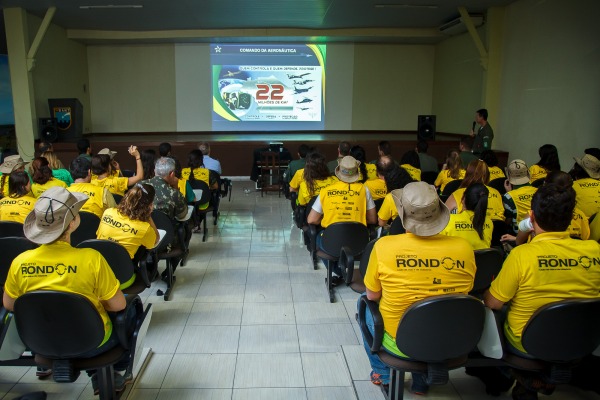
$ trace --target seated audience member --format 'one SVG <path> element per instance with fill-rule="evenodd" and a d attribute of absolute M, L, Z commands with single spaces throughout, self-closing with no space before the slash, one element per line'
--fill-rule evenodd
<path fill-rule="evenodd" d="M 467 187 L 474 183 L 480 183 L 485 184 L 489 192 L 488 199 L 488 215 L 492 221 L 505 221 L 504 212 L 504 207 L 502 201 L 502 197 L 497 190 L 486 185 L 489 181 L 489 173 L 487 165 L 483 161 L 476 159 L 469 164 L 466 171 L 465 176 L 459 188 L 447 199 L 446 204 L 449 210 L 453 211 L 455 208 L 457 213 L 462 212 L 462 197 Z"/>
<path fill-rule="evenodd" d="M 409 183 L 414 182 L 407 171 L 399 166 L 389 158 L 383 157 L 379 160 L 381 161 L 386 160 L 384 178 L 388 192 L 385 197 L 383 202 L 377 214 L 378 216 L 378 225 L 382 227 L 392 223 L 394 219 L 398 216 L 398 212 L 392 196 L 391 192 L 397 189 L 402 189 Z"/>
<path fill-rule="evenodd" d="M 384 325 L 383 350 L 400 358 L 410 358 L 397 348 L 395 337 L 398 325 L 406 309 L 415 302 L 431 296 L 449 293 L 458 294 L 467 293 L 472 289 L 476 268 L 473 249 L 464 238 L 447 236 L 439 234 L 449 222 L 449 211 L 439 199 L 434 187 L 424 182 L 408 183 L 402 190 L 395 190 L 391 192 L 403 224 L 406 229 L 406 234 L 382 237 L 374 245 L 364 279 L 367 299 L 378 302 Z M 389 369 L 376 354 L 372 354 L 364 339 L 366 353 L 372 366 L 371 383 L 389 385 Z M 428 268 L 428 263 L 416 263 L 408 265 L 406 260 L 437 260 L 440 266 L 444 266 L 449 258 L 464 268 Z M 422 374 L 414 373 L 411 391 L 417 394 L 426 394 L 428 387 Z M 366 322 L 368 328 L 373 335 L 374 329 L 372 317 L 367 307 Z"/>
<path fill-rule="evenodd" d="M 76 145 L 79 153 L 78 158 L 81 157 L 85 158 L 89 161 L 91 161 L 92 154 L 92 150 L 91 145 L 88 139 L 84 138 L 80 139 L 79 139 Z"/>
<path fill-rule="evenodd" d="M 600 160 L 591 154 L 586 154 L 581 158 L 575 158 L 575 164 L 569 173 L 572 177 L 574 181 L 573 186 L 577 196 L 577 206 L 589 219 L 600 211 L 600 202 L 599 198 L 600 188 Z"/>
<path fill-rule="evenodd" d="M 104 148 L 97 152 L 98 155 L 108 155 L 110 159 L 110 169 L 109 176 L 119 177 L 124 175 L 121 172 L 120 166 L 115 157 L 117 153 L 116 151 L 112 151 L 108 148 Z"/>
<path fill-rule="evenodd" d="M 99 347 L 80 357 L 83 358 L 98 355 L 118 345 L 119 341 L 108 313 L 123 310 L 126 306 L 125 298 L 119 287 L 119 283 L 109 265 L 98 251 L 91 249 L 72 247 L 70 243 L 71 234 L 80 224 L 79 210 L 88 197 L 80 193 L 71 193 L 61 187 L 51 187 L 38 198 L 34 209 L 28 216 L 24 225 L 24 234 L 31 241 L 42 246 L 25 252 L 13 259 L 5 284 L 3 302 L 5 308 L 12 311 L 16 300 L 27 292 L 39 290 L 53 290 L 74 293 L 84 296 L 92 303 L 100 315 L 104 325 L 104 338 Z M 45 266 L 58 263 L 73 266 L 78 273 L 50 274 L 27 274 L 27 268 L 20 267 L 26 265 L 40 271 Z M 123 391 L 128 379 L 116 372 L 125 370 L 129 362 L 129 352 L 114 366 L 115 370 L 114 379 L 116 391 Z M 98 391 L 97 376 L 92 376 L 93 390 Z"/>
<path fill-rule="evenodd" d="M 74 182 L 68 189 L 71 192 L 78 192 L 87 195 L 88 199 L 82 207 L 80 211 L 92 213 L 100 218 L 106 209 L 116 207 L 116 203 L 113 196 L 108 189 L 91 183 L 91 162 L 82 157 L 77 157 L 71 162 L 70 169 Z"/>
<path fill-rule="evenodd" d="M 491 244 L 493 227 L 492 220 L 487 216 L 488 190 L 482 183 L 474 183 L 465 190 L 462 200 L 463 206 L 463 211 L 456 214 L 450 214 L 450 220 L 448 224 L 440 234 L 450 236 L 456 236 L 464 238 L 470 243 L 474 250 L 485 249 L 490 248 Z"/>
<path fill-rule="evenodd" d="M 204 181 L 208 186 L 212 190 L 218 189 L 217 177 L 213 171 L 205 167 L 203 160 L 203 153 L 199 150 L 192 150 L 188 156 L 188 167 L 182 169 L 181 173 L 182 179 L 191 181 L 195 180 Z"/>
<path fill-rule="evenodd" d="M 368 189 L 360 181 L 359 162 L 351 156 L 345 156 L 341 161 L 335 172 L 339 181 L 322 189 L 314 203 L 307 219 L 308 224 L 319 225 L 326 229 L 330 225 L 337 222 L 358 222 L 364 225 L 377 223 L 377 216 L 373 199 Z M 322 231 L 317 237 L 317 247 L 321 249 Z M 339 267 L 334 271 L 338 276 L 342 276 Z"/>
<path fill-rule="evenodd" d="M 326 187 L 334 183 L 338 180 L 335 176 L 331 176 L 327 167 L 324 156 L 316 150 L 307 154 L 305 159 L 306 163 L 304 169 L 303 179 L 300 183 L 298 193 L 297 204 L 303 206 L 309 203 L 312 198 L 319 195 L 322 188 Z"/>
<path fill-rule="evenodd" d="M 50 142 L 40 140 L 36 140 L 37 146 L 37 156 L 41 156 L 42 154 L 43 153 L 48 151 L 52 152 L 54 151 L 53 146 L 54 145 Z M 64 167 L 60 161 L 61 160 L 58 160 L 60 167 L 61 168 L 65 168 Z"/>
<path fill-rule="evenodd" d="M 462 161 L 457 150 L 450 150 L 447 157 L 442 169 L 435 180 L 434 185 L 439 188 L 441 194 L 447 184 L 453 180 L 464 179 L 465 174 L 465 170 L 463 167 Z"/>
<path fill-rule="evenodd" d="M 52 175 L 52 171 L 46 158 L 42 157 L 38 157 L 33 160 L 31 164 L 33 172 L 32 179 L 33 183 L 31 188 L 33 195 L 37 198 L 47 189 L 54 186 L 58 186 L 66 188 L 67 184 L 59 179 L 55 179 Z"/>
<path fill-rule="evenodd" d="M 545 144 L 539 148 L 538 152 L 540 157 L 540 159 L 537 163 L 532 165 L 529 169 L 532 184 L 536 180 L 545 178 L 548 173 L 554 171 L 560 171 L 561 169 L 557 148 L 551 144 Z"/>
<path fill-rule="evenodd" d="M 26 172 L 22 171 L 18 171 L 10 174 L 8 179 L 9 183 L 9 194 L 0 200 L 0 221 L 13 221 L 23 224 L 28 214 L 33 210 L 36 198 L 32 196 L 30 180 Z"/>
<path fill-rule="evenodd" d="M 162 157 L 167 157 L 171 158 L 175 160 L 176 169 L 175 170 L 176 176 L 180 177 L 182 168 L 180 164 L 179 160 L 172 155 L 172 147 L 170 143 L 164 142 L 159 145 L 159 156 Z"/>
<path fill-rule="evenodd" d="M 521 342 L 523 330 L 531 316 L 541 307 L 549 303 L 574 298 L 599 298 L 600 270 L 597 265 L 582 265 L 580 259 L 595 260 L 600 259 L 600 244 L 593 241 L 580 241 L 570 238 L 567 229 L 572 219 L 576 195 L 572 188 L 557 187 L 554 183 L 540 187 L 533 197 L 531 219 L 535 235 L 531 242 L 513 249 L 504 263 L 502 269 L 484 296 L 485 305 L 496 310 L 502 309 L 505 304 L 509 304 L 504 330 L 509 351 L 518 354 L 526 353 Z M 514 399 L 537 399 L 537 390 L 549 395 L 555 387 L 543 381 L 541 376 L 523 371 L 515 371 L 517 381 L 512 393 Z M 561 268 L 554 268 L 551 260 L 570 260 L 570 263 L 561 263 Z M 531 385 L 535 381 L 542 384 Z"/>
<path fill-rule="evenodd" d="M 62 181 L 67 185 L 67 187 L 73 183 L 73 179 L 69 171 L 64 168 L 62 163 L 57 157 L 55 153 L 51 151 L 46 151 L 41 154 L 41 156 L 47 159 L 50 167 L 52 171 L 52 175 L 53 177 Z"/>
<path fill-rule="evenodd" d="M 102 187 L 106 187 L 113 195 L 123 196 L 128 187 L 132 186 L 138 182 L 143 178 L 143 169 L 140 154 L 136 146 L 130 146 L 128 150 L 130 155 L 136 158 L 136 174 L 132 177 L 120 177 L 111 175 L 111 163 L 110 156 L 106 154 L 98 155 L 92 157 L 91 168 L 92 174 L 97 175 L 92 178 L 91 183 Z"/>
<path fill-rule="evenodd" d="M 13 172 L 24 171 L 25 163 L 21 157 L 17 154 L 14 155 L 6 156 L 0 166 L 0 173 L 2 174 L 0 177 L 0 198 L 9 195 L 9 177 Z"/>
<path fill-rule="evenodd" d="M 424 172 L 433 172 L 438 173 L 439 169 L 437 160 L 433 157 L 428 154 L 427 155 L 428 145 L 427 141 L 421 140 L 417 141 L 416 150 L 419 157 L 421 169 Z"/>
<path fill-rule="evenodd" d="M 365 185 L 369 190 L 371 194 L 374 201 L 384 199 L 388 192 L 386 184 L 385 176 L 388 171 L 392 168 L 392 165 L 396 165 L 388 156 L 384 156 L 379 159 L 375 165 L 377 176 L 375 179 L 370 179 L 364 182 Z"/>
<path fill-rule="evenodd" d="M 339 143 L 338 148 L 338 157 L 334 160 L 329 161 L 327 164 L 329 170 L 332 175 L 334 174 L 337 167 L 338 167 L 339 163 L 343 157 L 350 155 L 350 151 L 351 147 L 350 143 L 346 141 L 343 141 Z M 291 183 L 290 186 L 292 186 Z"/>
<path fill-rule="evenodd" d="M 298 152 L 297 153 L 298 159 L 292 161 L 288 164 L 288 168 L 284 174 L 284 183 L 285 181 L 288 185 L 294 176 L 297 171 L 304 168 L 306 161 L 305 159 L 310 150 L 309 146 L 305 144 L 301 144 L 298 148 Z"/>
<path fill-rule="evenodd" d="M 221 176 L 222 171 L 221 169 L 221 165 L 219 161 L 211 157 L 210 154 L 211 148 L 208 142 L 203 142 L 199 145 L 198 149 L 202 152 L 203 156 L 203 163 L 206 168 L 210 170 L 214 171 Z"/>
<path fill-rule="evenodd" d="M 576 203 L 571 222 L 567 230 L 569 233 L 570 237 L 583 240 L 591 239 L 591 226 L 587 218 L 583 212 L 579 210 Z M 515 241 L 518 246 L 530 240 L 534 233 L 530 217 L 530 212 L 528 212 L 527 217 L 520 221 L 518 225 L 518 229 L 516 237 L 508 234 L 501 238 L 502 241 Z M 573 187 L 573 181 L 570 175 L 561 171 L 552 171 L 546 176 L 544 185 L 554 184 L 560 189 L 566 189 Z"/>
<path fill-rule="evenodd" d="M 531 208 L 531 200 L 537 189 L 530 185 L 530 179 L 529 170 L 526 163 L 522 160 L 517 159 L 510 162 L 507 168 L 507 173 L 508 177 L 505 183 L 506 193 L 503 195 L 502 200 L 504 206 L 507 225 L 511 226 L 514 233 L 518 232 L 518 224 L 524 219 L 528 217 L 528 213 Z"/>
<path fill-rule="evenodd" d="M 154 188 L 148 184 L 136 183 L 125 195 L 117 207 L 107 209 L 102 216 L 97 232 L 97 238 L 114 241 L 120 244 L 126 249 L 133 260 L 139 248 L 143 246 L 147 249 L 153 248 L 157 243 L 159 239 L 159 235 L 156 227 L 151 217 L 155 192 Z M 121 289 L 128 287 L 133 283 L 135 275 L 132 280 L 122 285 Z M 126 232 L 121 228 L 128 225 L 131 228 Z"/>
<path fill-rule="evenodd" d="M 377 175 L 375 163 L 370 164 L 366 163 L 366 153 L 363 147 L 357 145 L 352 147 L 349 154 L 361 163 L 359 168 L 361 176 L 358 182 L 364 183 L 368 180 L 377 178 Z"/>
<path fill-rule="evenodd" d="M 378 159 L 384 156 L 391 158 L 397 165 L 397 161 L 393 159 L 392 155 L 391 154 L 391 143 L 388 141 L 382 141 L 378 143 Z M 371 164 L 375 164 L 377 161 L 377 159 L 371 161 Z"/>
<path fill-rule="evenodd" d="M 479 158 L 487 164 L 490 175 L 490 181 L 497 179 L 506 177 L 504 171 L 498 167 L 498 160 L 496 154 L 491 150 L 485 150 L 481 153 Z"/>
<path fill-rule="evenodd" d="M 154 175 L 154 171 L 155 163 L 157 159 L 156 152 L 154 149 L 146 149 L 141 152 L 140 158 L 141 157 L 143 172 L 143 180 L 151 179 Z"/>
<path fill-rule="evenodd" d="M 415 181 L 420 181 L 421 177 L 420 160 L 417 152 L 413 150 L 410 150 L 404 153 L 400 161 L 400 166 L 408 171 L 411 177 Z"/>
<path fill-rule="evenodd" d="M 472 149 L 472 139 L 468 137 L 464 137 L 459 141 L 460 156 L 463 165 L 466 166 L 472 161 L 478 159 L 477 155 L 473 154 Z"/>

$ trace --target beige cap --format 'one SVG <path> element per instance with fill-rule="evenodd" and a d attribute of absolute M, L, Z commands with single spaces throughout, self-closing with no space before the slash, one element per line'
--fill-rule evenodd
<path fill-rule="evenodd" d="M 530 181 L 530 177 L 529 170 L 527 165 L 524 161 L 519 159 L 515 159 L 509 163 L 506 169 L 506 174 L 507 178 L 512 185 L 524 185 Z"/>
<path fill-rule="evenodd" d="M 5 157 L 4 161 L 0 166 L 0 172 L 3 174 L 9 174 L 11 173 L 15 170 L 25 165 L 25 163 L 22 158 L 18 155 L 13 155 Z"/>
<path fill-rule="evenodd" d="M 591 178 L 596 179 L 600 179 L 600 161 L 595 157 L 589 154 L 586 154 L 581 158 L 574 157 L 576 163 L 582 167 L 588 174 Z"/>
<path fill-rule="evenodd" d="M 108 148 L 103 148 L 97 153 L 100 155 L 104 154 L 109 155 L 111 160 L 112 160 L 117 153 L 116 151 L 112 151 Z"/>

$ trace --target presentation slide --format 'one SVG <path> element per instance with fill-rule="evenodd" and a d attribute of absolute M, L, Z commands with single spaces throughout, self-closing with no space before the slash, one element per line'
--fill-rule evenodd
<path fill-rule="evenodd" d="M 210 44 L 212 75 L 212 128 L 216 131 L 229 131 L 244 130 L 253 131 L 324 130 L 324 115 L 326 46 L 307 44 Z"/>

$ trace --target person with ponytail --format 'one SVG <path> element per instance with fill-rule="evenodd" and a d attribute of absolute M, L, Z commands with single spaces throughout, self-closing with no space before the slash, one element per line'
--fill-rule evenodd
<path fill-rule="evenodd" d="M 532 165 L 529 169 L 530 177 L 530 182 L 533 182 L 539 179 L 545 178 L 549 172 L 557 171 L 561 171 L 561 168 L 558 153 L 556 146 L 549 144 L 545 144 L 539 148 L 538 152 L 540 157 L 540 159 L 537 163 Z"/>
<path fill-rule="evenodd" d="M 372 179 L 376 179 L 377 177 L 376 167 L 375 164 L 368 164 L 366 161 L 366 153 L 363 147 L 357 145 L 350 148 L 350 155 L 356 159 L 354 160 L 360 161 L 359 172 L 360 170 L 361 177 L 358 181 L 364 184 L 367 180 Z"/>
<path fill-rule="evenodd" d="M 22 224 L 27 216 L 33 209 L 36 201 L 31 192 L 31 187 L 29 177 L 27 173 L 23 171 L 12 172 L 8 177 L 9 194 L 0 201 L 0 221 L 14 221 Z"/>
<path fill-rule="evenodd" d="M 463 179 L 465 175 L 465 170 L 463 166 L 459 151 L 455 149 L 449 151 L 446 161 L 443 167 L 435 181 L 434 184 L 442 193 L 446 185 L 446 184 L 454 180 Z"/>
<path fill-rule="evenodd" d="M 51 187 L 56 186 L 67 188 L 67 184 L 61 180 L 57 179 L 53 177 L 52 169 L 50 168 L 49 161 L 44 157 L 37 157 L 32 161 L 31 165 L 33 172 L 32 180 L 33 180 L 32 188 L 31 188 L 33 195 L 37 198 L 45 191 Z"/>
<path fill-rule="evenodd" d="M 493 226 L 491 219 L 486 215 L 488 203 L 489 190 L 483 183 L 473 183 L 466 189 L 462 198 L 462 212 L 450 215 L 450 220 L 447 226 L 442 232 L 443 235 L 461 237 L 467 240 L 475 250 L 490 248 L 491 245 Z"/>

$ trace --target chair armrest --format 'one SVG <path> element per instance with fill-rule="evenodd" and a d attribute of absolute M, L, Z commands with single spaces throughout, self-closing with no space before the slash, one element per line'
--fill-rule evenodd
<path fill-rule="evenodd" d="M 138 295 L 125 295 L 126 303 L 126 308 L 116 313 L 112 319 L 113 323 L 113 329 L 117 335 L 121 346 L 126 349 L 130 349 L 132 342 L 133 333 L 137 329 L 139 324 L 138 317 L 143 314 L 143 305 L 141 299 Z"/>
<path fill-rule="evenodd" d="M 347 285 L 351 284 L 353 279 L 354 265 L 354 256 L 350 253 L 352 253 L 351 249 L 346 246 L 342 246 L 340 253 L 338 264 L 341 270 L 344 280 Z"/>
<path fill-rule="evenodd" d="M 156 251 L 153 249 L 145 249 L 139 261 L 135 272 L 139 274 L 146 287 L 149 288 L 155 275 L 157 268 Z M 150 266 L 151 270 L 148 270 Z"/>
<path fill-rule="evenodd" d="M 358 321 L 363 337 L 370 349 L 372 353 L 376 353 L 380 350 L 382 343 L 384 331 L 383 319 L 378 309 L 378 303 L 367 299 L 366 295 L 360 295 L 358 307 Z M 374 335 L 371 334 L 366 324 L 365 316 L 367 306 L 372 315 L 374 323 Z"/>

